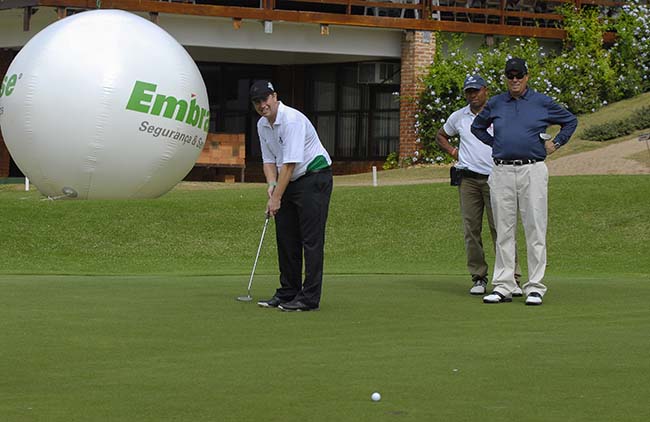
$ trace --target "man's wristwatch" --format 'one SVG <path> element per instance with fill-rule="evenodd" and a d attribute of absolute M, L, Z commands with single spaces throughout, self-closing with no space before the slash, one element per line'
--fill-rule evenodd
<path fill-rule="evenodd" d="M 553 142 L 553 144 L 555 148 L 555 149 L 559 149 L 562 145 L 558 142 Z"/>

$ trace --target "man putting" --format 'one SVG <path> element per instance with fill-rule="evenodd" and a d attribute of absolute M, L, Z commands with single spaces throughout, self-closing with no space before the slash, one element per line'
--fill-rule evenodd
<path fill-rule="evenodd" d="M 323 146 L 314 127 L 305 115 L 279 101 L 273 85 L 267 81 L 257 81 L 250 87 L 250 97 L 256 111 L 261 117 L 257 124 L 263 161 L 264 174 L 268 185 L 267 214 L 273 216 L 275 220 L 280 278 L 280 286 L 271 299 L 259 301 L 258 305 L 265 308 L 278 308 L 284 311 L 318 311 L 321 297 L 326 223 L 333 183 L 330 156 Z M 305 271 L 304 284 L 302 279 L 303 257 Z"/>

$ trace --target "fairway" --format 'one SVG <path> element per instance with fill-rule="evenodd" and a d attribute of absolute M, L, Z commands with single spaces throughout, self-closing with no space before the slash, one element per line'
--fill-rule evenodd
<path fill-rule="evenodd" d="M 324 299 L 320 313 L 285 313 L 235 301 L 248 282 L 245 276 L 209 277 L 89 276 L 0 276 L 0 362 L 1 384 L 0 411 L 3 421 L 249 421 L 253 420 L 366 421 L 497 421 L 514 420 L 537 421 L 647 421 L 650 415 L 647 403 L 650 341 L 650 311 L 645 300 L 650 294 L 648 279 L 558 278 L 549 279 L 550 290 L 543 307 L 525 307 L 521 298 L 510 304 L 488 305 L 467 294 L 467 277 L 431 275 L 362 275 L 326 277 Z M 256 299 L 271 293 L 275 285 L 275 277 L 260 275 L 252 292 Z M 369 398 L 373 391 L 381 392 L 383 400 L 374 404 Z"/>

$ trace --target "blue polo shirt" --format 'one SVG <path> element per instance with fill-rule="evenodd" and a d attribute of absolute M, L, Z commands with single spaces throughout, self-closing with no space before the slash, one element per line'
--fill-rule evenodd
<path fill-rule="evenodd" d="M 496 159 L 527 159 L 544 160 L 546 156 L 546 149 L 538 134 L 544 133 L 549 125 L 561 125 L 561 130 L 553 141 L 563 146 L 567 143 L 577 127 L 577 118 L 563 107 L 547 96 L 528 88 L 519 99 L 513 98 L 509 92 L 502 93 L 489 99 L 482 111 L 477 115 L 472 124 L 471 131 L 482 142 L 492 147 L 492 157 Z M 494 137 L 486 130 L 493 124 Z"/>

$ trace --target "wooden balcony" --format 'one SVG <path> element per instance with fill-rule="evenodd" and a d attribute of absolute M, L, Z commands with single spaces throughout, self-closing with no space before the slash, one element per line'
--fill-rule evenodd
<path fill-rule="evenodd" d="M 184 15 L 231 18 L 236 29 L 242 20 L 279 21 L 320 24 L 322 33 L 326 35 L 330 25 L 369 27 L 411 30 L 452 32 L 559 39 L 565 38 L 565 32 L 562 28 L 562 16 L 556 12 L 557 7 L 567 3 L 573 4 L 577 7 L 599 7 L 604 16 L 617 12 L 625 1 L 601 0 L 353 0 L 163 0 L 157 1 L 145 0 L 25 0 L 0 0 L 0 10 L 21 8 L 25 10 L 24 28 L 28 29 L 32 10 L 36 7 L 56 7 L 61 18 L 70 10 L 89 9 L 112 8 L 138 12 L 148 12 L 154 21 L 160 13 Z"/>

